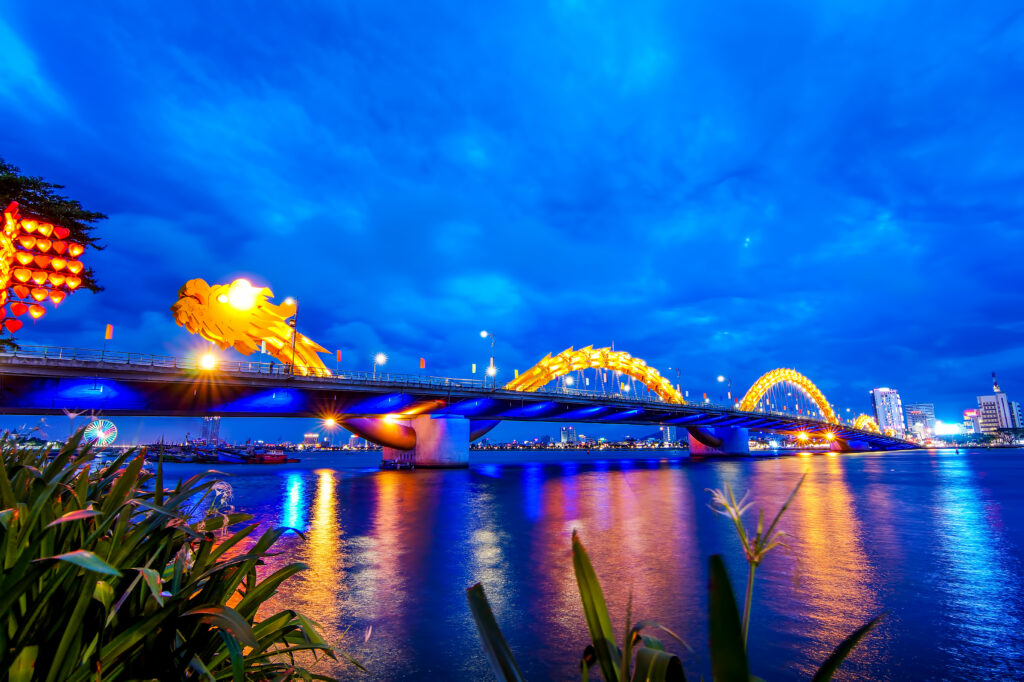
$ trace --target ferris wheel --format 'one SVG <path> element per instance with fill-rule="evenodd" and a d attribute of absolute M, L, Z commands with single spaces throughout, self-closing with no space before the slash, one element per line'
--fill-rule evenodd
<path fill-rule="evenodd" d="M 83 435 L 83 440 L 88 443 L 103 446 L 111 445 L 115 440 L 118 434 L 116 426 L 108 420 L 104 419 L 95 419 L 85 429 Z"/>

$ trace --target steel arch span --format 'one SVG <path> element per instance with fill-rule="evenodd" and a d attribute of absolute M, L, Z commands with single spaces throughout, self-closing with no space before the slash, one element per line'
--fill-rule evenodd
<path fill-rule="evenodd" d="M 603 369 L 619 371 L 642 383 L 667 403 L 682 404 L 686 402 L 682 394 L 665 378 L 641 359 L 633 357 L 629 353 L 608 348 L 595 349 L 589 346 L 578 350 L 570 348 L 553 357 L 549 354 L 534 366 L 504 386 L 504 389 L 527 392 L 536 391 L 551 381 L 575 371 L 586 369 Z"/>
<path fill-rule="evenodd" d="M 741 410 L 751 412 L 755 411 L 758 403 L 772 387 L 780 383 L 787 382 L 795 385 L 805 392 L 818 408 L 827 422 L 839 425 L 840 421 L 824 395 L 810 379 L 795 370 L 787 368 L 779 368 L 770 371 L 761 376 L 751 387 L 737 406 Z"/>

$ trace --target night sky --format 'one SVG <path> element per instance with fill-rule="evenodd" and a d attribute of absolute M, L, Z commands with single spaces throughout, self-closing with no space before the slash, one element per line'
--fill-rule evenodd
<path fill-rule="evenodd" d="M 738 394 L 771 367 L 791 366 L 811 377 L 837 407 L 870 412 L 869 388 L 894 386 L 907 402 L 935 402 L 938 418 L 953 422 L 990 387 L 993 369 L 1011 399 L 1024 399 L 1021 187 L 1024 171 L 1024 22 L 1018 3 L 765 2 L 325 2 L 321 3 L 2 3 L 0 17 L 0 155 L 26 172 L 66 185 L 68 194 L 111 217 L 96 230 L 107 249 L 85 253 L 106 291 L 78 294 L 17 337 L 21 343 L 100 347 L 106 322 L 116 327 L 111 349 L 186 355 L 202 344 L 174 324 L 168 310 L 180 285 L 194 276 L 221 283 L 242 275 L 299 301 L 299 329 L 344 357 L 343 368 L 369 370 L 374 352 L 389 353 L 389 370 L 416 372 L 422 355 L 431 374 L 465 376 L 490 356 L 481 328 L 496 333 L 499 381 L 568 346 L 615 345 L 662 369 L 681 366 L 683 388 L 718 396 L 717 374 L 732 376 Z M 300 437 L 310 420 L 276 423 L 271 434 L 249 419 L 224 425 L 227 437 Z M 121 420 L 129 438 L 198 431 L 197 420 Z M 557 432 L 557 425 L 504 425 L 493 437 Z"/>

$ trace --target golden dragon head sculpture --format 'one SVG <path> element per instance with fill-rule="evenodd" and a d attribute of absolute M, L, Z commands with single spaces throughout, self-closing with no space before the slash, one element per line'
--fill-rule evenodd
<path fill-rule="evenodd" d="M 261 349 L 261 342 L 266 342 L 266 352 L 284 364 L 292 365 L 296 374 L 331 375 L 318 354 L 328 351 L 307 337 L 294 331 L 287 320 L 295 315 L 297 305 L 290 301 L 277 306 L 268 300 L 274 295 L 269 288 L 252 286 L 246 279 L 237 279 L 226 285 L 219 284 L 211 285 L 201 279 L 192 279 L 185 283 L 178 292 L 178 300 L 170 307 L 177 324 L 224 349 L 233 347 L 246 356 Z M 292 333 L 296 334 L 293 344 Z"/>

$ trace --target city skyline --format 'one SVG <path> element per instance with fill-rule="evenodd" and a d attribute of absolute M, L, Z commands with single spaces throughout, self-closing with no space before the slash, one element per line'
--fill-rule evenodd
<path fill-rule="evenodd" d="M 614 345 L 644 359 L 691 392 L 724 393 L 715 376 L 728 375 L 740 391 L 771 367 L 794 367 L 813 379 L 836 406 L 871 413 L 869 390 L 890 385 L 909 403 L 934 403 L 937 417 L 951 423 L 975 404 L 990 371 L 997 371 L 1011 398 L 1024 383 L 1020 322 L 995 312 L 1022 308 L 1013 254 L 1021 239 L 1012 192 L 1024 139 L 1011 114 L 1019 96 L 972 46 L 1000 53 L 1015 50 L 1013 37 L 999 28 L 1005 5 L 987 4 L 965 21 L 949 4 L 926 19 L 909 10 L 890 15 L 884 31 L 869 20 L 846 25 L 843 42 L 820 50 L 850 7 L 792 9 L 803 33 L 766 14 L 749 35 L 726 21 L 696 27 L 675 21 L 672 5 L 655 3 L 626 13 L 565 7 L 493 21 L 483 9 L 441 4 L 403 18 L 369 6 L 300 17 L 278 6 L 250 18 L 213 7 L 202 21 L 162 9 L 124 7 L 117 15 L 71 5 L 54 14 L 28 5 L 10 7 L 0 24 L 9 59 L 0 68 L 0 128 L 8 132 L 0 156 L 29 174 L 66 185 L 69 195 L 110 216 L 96 231 L 108 248 L 90 255 L 104 293 L 74 295 L 58 311 L 19 332 L 19 342 L 99 348 L 106 323 L 115 326 L 110 349 L 186 356 L 202 345 L 174 325 L 168 310 L 180 285 L 193 276 L 221 282 L 243 275 L 299 302 L 299 329 L 343 354 L 343 368 L 369 370 L 376 352 L 388 353 L 388 370 L 417 374 L 421 356 L 430 374 L 481 377 L 491 353 L 479 330 L 494 332 L 499 383 L 566 346 Z M 911 51 L 896 38 L 958 24 L 954 45 L 918 40 Z M 523 50 L 522 34 L 560 36 Z M 281 31 L 300 36 L 311 49 L 291 50 Z M 446 30 L 475 36 L 452 45 Z M 250 427 L 225 419 L 224 433 Z M 486 64 L 486 78 L 464 66 Z M 813 60 L 800 49 L 817 44 Z M 287 426 L 300 435 L 307 421 Z"/>

